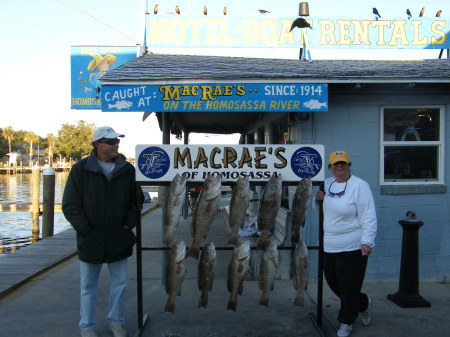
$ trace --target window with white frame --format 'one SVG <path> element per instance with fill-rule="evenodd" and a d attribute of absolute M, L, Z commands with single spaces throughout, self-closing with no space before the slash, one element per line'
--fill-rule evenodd
<path fill-rule="evenodd" d="M 444 111 L 443 107 L 382 107 L 381 112 L 381 168 L 381 184 L 434 184 L 443 182 L 443 173 L 444 153 L 443 149 L 444 135 Z"/>

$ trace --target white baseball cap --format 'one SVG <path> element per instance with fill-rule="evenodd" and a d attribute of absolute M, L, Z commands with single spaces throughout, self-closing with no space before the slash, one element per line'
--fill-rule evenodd
<path fill-rule="evenodd" d="M 96 129 L 93 134 L 93 142 L 95 142 L 103 138 L 105 138 L 110 139 L 120 137 L 125 137 L 125 135 L 117 133 L 112 127 L 108 126 L 103 126 Z"/>

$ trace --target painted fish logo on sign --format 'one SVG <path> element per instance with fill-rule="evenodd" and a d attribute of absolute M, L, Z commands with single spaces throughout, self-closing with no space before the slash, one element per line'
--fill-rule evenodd
<path fill-rule="evenodd" d="M 165 175 L 168 171 L 170 167 L 170 159 L 166 151 L 165 151 L 159 147 L 148 147 L 140 153 L 138 160 L 138 167 L 141 173 L 148 178 L 152 179 L 156 179 L 160 178 Z"/>
<path fill-rule="evenodd" d="M 317 175 L 321 171 L 322 165 L 322 159 L 320 155 L 314 148 L 308 147 L 303 147 L 296 150 L 293 154 L 290 161 L 292 170 L 295 174 L 301 178 L 311 178 Z"/>

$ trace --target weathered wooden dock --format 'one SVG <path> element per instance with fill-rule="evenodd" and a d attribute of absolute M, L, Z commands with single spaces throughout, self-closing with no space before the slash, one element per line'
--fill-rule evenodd
<path fill-rule="evenodd" d="M 25 283 L 32 278 L 44 272 L 54 266 L 76 255 L 77 255 L 76 238 L 76 233 L 74 229 L 70 228 L 51 237 L 46 238 L 18 250 L 9 254 L 0 254 L 0 299 L 13 291 Z M 155 203 L 145 203 L 141 214 L 143 215 L 159 206 Z"/>
<path fill-rule="evenodd" d="M 72 228 L 66 231 L 39 241 L 28 246 L 22 248 L 10 254 L 0 255 L 0 299 L 4 296 L 25 283 L 33 277 L 47 270 L 56 264 L 66 260 L 77 254 L 76 239 L 76 233 Z"/>

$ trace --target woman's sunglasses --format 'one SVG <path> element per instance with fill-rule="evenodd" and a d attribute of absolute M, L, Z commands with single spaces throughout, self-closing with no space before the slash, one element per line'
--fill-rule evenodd
<path fill-rule="evenodd" d="M 330 185 L 328 189 L 328 194 L 332 197 L 342 197 L 345 193 L 347 185 L 348 179 L 345 184 L 344 190 L 336 193 L 330 191 L 331 186 L 336 182 L 336 181 L 337 180 L 333 181 Z"/>

